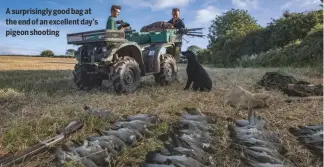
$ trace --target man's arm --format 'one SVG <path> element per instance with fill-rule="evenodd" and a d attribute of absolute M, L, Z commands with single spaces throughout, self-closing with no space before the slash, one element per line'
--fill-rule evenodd
<path fill-rule="evenodd" d="M 179 19 L 179 23 L 177 24 L 179 24 L 181 28 L 185 28 L 185 25 L 182 19 Z"/>

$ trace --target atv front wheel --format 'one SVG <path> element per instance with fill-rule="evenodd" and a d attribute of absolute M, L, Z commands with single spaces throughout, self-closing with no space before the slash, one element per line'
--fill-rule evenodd
<path fill-rule="evenodd" d="M 140 83 L 140 71 L 141 73 L 138 63 L 131 57 L 125 56 L 119 60 L 114 66 L 113 84 L 115 89 L 116 93 L 131 93 L 135 91 L 139 85 Z"/>
<path fill-rule="evenodd" d="M 74 68 L 73 75 L 73 81 L 76 86 L 80 89 L 82 90 L 85 89 L 91 89 L 95 87 L 98 87 L 102 85 L 102 79 L 97 75 L 90 74 L 92 75 L 87 74 L 87 72 L 94 72 L 96 71 L 96 67 L 92 65 L 84 65 L 76 64 Z"/>
<path fill-rule="evenodd" d="M 155 74 L 154 73 L 155 82 L 159 84 L 165 86 L 163 85 L 168 85 L 172 83 L 172 82 L 176 80 L 177 76 L 177 69 L 176 60 L 169 54 L 165 54 L 161 56 L 160 71 L 159 73 Z"/>

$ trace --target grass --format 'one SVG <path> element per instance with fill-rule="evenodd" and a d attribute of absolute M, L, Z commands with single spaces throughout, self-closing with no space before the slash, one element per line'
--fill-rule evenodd
<path fill-rule="evenodd" d="M 136 166 L 143 161 L 147 152 L 158 148 L 162 144 L 155 138 L 160 134 L 164 133 L 167 128 L 167 123 L 176 119 L 176 114 L 182 111 L 183 107 L 195 107 L 204 112 L 215 115 L 218 119 L 216 137 L 218 150 L 214 157 L 217 166 L 240 166 L 239 153 L 227 148 L 230 144 L 227 127 L 227 121 L 223 118 L 247 119 L 247 112 L 242 111 L 238 112 L 224 104 L 223 96 L 236 85 L 240 85 L 244 88 L 253 92 L 263 91 L 253 88 L 253 84 L 260 80 L 265 72 L 275 70 L 270 68 L 259 69 L 247 68 L 226 69 L 206 68 L 215 83 L 212 92 L 199 92 L 183 91 L 186 79 L 185 66 L 181 64 L 179 78 L 181 83 L 176 83 L 170 86 L 162 87 L 156 85 L 152 77 L 148 76 L 142 78 L 141 85 L 135 93 L 127 95 L 115 95 L 105 86 L 99 89 L 86 92 L 77 90 L 72 83 L 72 71 L 76 59 L 63 58 L 21 57 L 0 56 L 0 156 L 7 153 L 24 149 L 30 145 L 54 136 L 56 130 L 67 125 L 73 118 L 80 118 L 86 121 L 85 127 L 76 133 L 72 138 L 82 140 L 93 134 L 95 128 L 104 128 L 111 124 L 85 114 L 82 106 L 86 104 L 92 107 L 112 110 L 118 114 L 153 113 L 158 114 L 165 122 L 155 130 L 155 136 L 139 142 L 136 147 L 130 148 L 117 159 L 116 166 Z M 317 158 L 301 145 L 297 141 L 288 131 L 289 126 L 305 125 L 323 122 L 323 107 L 321 101 L 313 101 L 302 103 L 286 103 L 282 100 L 286 97 L 280 92 L 272 91 L 273 101 L 269 107 L 258 110 L 258 114 L 265 118 L 270 128 L 280 134 L 282 141 L 289 151 L 287 157 L 302 167 L 322 166 L 323 162 Z M 28 167 L 35 166 L 53 166 L 54 162 L 51 154 L 44 153 L 25 161 L 22 165 Z M 298 79 L 313 81 L 312 69 L 290 69 L 283 69 Z"/>

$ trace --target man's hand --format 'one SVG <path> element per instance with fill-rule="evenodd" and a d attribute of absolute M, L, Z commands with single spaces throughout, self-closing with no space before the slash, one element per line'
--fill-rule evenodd
<path fill-rule="evenodd" d="M 123 24 L 125 22 L 122 20 L 117 20 L 116 23 L 119 24 Z"/>

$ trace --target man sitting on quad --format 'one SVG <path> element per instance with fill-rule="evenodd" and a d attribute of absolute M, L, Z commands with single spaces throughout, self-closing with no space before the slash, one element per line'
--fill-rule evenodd
<path fill-rule="evenodd" d="M 121 6 L 117 5 L 112 5 L 111 8 L 111 16 L 109 16 L 106 24 L 106 29 L 117 30 L 129 29 L 130 28 L 128 23 L 126 23 L 122 20 L 117 20 L 116 22 L 116 19 L 119 15 L 121 8 Z M 121 25 L 117 27 L 117 24 L 119 24 Z"/>

